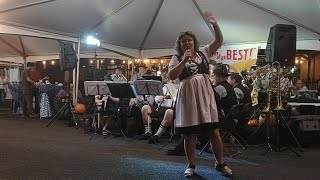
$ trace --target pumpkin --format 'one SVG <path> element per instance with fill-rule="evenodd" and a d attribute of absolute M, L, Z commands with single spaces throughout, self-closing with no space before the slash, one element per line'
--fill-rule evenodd
<path fill-rule="evenodd" d="M 248 122 L 248 126 L 256 126 L 257 124 L 257 120 L 255 119 L 250 119 Z"/>
<path fill-rule="evenodd" d="M 81 114 L 85 113 L 86 109 L 86 106 L 83 104 L 79 103 L 75 105 L 74 109 L 77 114 Z"/>

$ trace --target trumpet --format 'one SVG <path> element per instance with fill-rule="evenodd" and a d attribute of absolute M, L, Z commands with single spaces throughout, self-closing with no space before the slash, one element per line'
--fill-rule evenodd
<path fill-rule="evenodd" d="M 268 64 L 266 65 L 261 67 L 253 71 L 251 71 L 247 74 L 250 75 L 254 75 L 260 77 L 260 75 L 261 73 L 266 74 L 268 70 L 270 67 L 270 65 Z"/>
<path fill-rule="evenodd" d="M 123 74 L 119 74 L 115 76 L 118 80 L 125 81 L 127 81 L 127 79 Z"/>

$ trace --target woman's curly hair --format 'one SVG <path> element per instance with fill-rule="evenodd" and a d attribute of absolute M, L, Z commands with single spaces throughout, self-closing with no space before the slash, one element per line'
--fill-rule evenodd
<path fill-rule="evenodd" d="M 193 39 L 194 43 L 194 50 L 197 51 L 199 50 L 199 43 L 196 37 L 192 32 L 193 31 L 187 31 L 185 32 L 181 32 L 176 41 L 175 44 L 174 48 L 179 55 L 183 55 L 185 53 L 183 52 L 182 52 L 180 44 L 181 39 L 186 35 L 191 37 Z"/>

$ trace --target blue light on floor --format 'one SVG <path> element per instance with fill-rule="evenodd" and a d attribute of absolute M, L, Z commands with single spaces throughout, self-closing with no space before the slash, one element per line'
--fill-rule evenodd
<path fill-rule="evenodd" d="M 123 163 L 126 164 L 126 171 L 133 171 L 130 169 L 135 169 L 134 173 L 132 173 L 133 180 L 134 179 L 185 179 L 184 174 L 187 165 L 183 163 L 176 163 L 157 160 L 151 160 L 139 158 L 125 158 Z M 198 165 L 200 166 L 196 166 L 196 173 L 197 175 L 192 179 L 211 179 L 220 180 L 229 179 L 220 175 L 222 174 L 211 167 L 205 166 Z"/>

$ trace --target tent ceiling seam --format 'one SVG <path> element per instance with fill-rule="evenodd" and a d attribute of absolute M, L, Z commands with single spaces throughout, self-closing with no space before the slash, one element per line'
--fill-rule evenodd
<path fill-rule="evenodd" d="M 73 38 L 78 38 L 79 36 L 79 34 L 75 34 L 67 33 L 59 31 L 51 30 L 44 28 L 37 27 L 29 25 L 19 23 L 11 22 L 0 20 L 0 24 L 3 25 L 4 25 L 17 28 L 29 30 L 30 31 L 40 31 L 44 33 L 49 33 L 53 35 L 64 36 L 70 37 Z M 37 33 L 39 32 L 35 32 Z"/>
<path fill-rule="evenodd" d="M 11 8 L 0 11 L 0 15 L 2 13 L 4 13 L 12 11 L 21 9 L 34 6 L 47 3 L 52 2 L 57 0 L 42 0 L 44 1 L 40 1 L 27 4 L 24 5 Z"/>
<path fill-rule="evenodd" d="M 214 36 L 215 33 L 213 28 L 209 22 L 207 21 L 206 16 L 205 18 L 202 12 L 200 7 L 196 1 L 197 0 L 192 0 L 193 3 L 197 9 L 200 14 L 202 18 L 205 22 L 212 34 Z"/>
<path fill-rule="evenodd" d="M 139 50 L 142 50 L 149 35 L 152 29 L 156 19 L 157 19 L 157 17 L 163 4 L 164 0 L 160 0 L 162 1 L 160 2 L 158 7 L 157 8 L 155 13 L 150 23 L 146 33 L 139 47 Z"/>
<path fill-rule="evenodd" d="M 132 2 L 135 0 L 129 0 L 117 9 L 108 14 L 100 20 L 94 25 L 90 27 L 84 28 L 85 29 L 89 29 L 85 31 L 80 35 L 82 36 L 88 33 L 99 26 L 100 25 L 108 19 L 118 12 L 122 9 L 126 7 Z"/>
<path fill-rule="evenodd" d="M 242 2 L 253 7 L 254 7 L 267 13 L 275 16 L 279 18 L 289 22 L 293 24 L 309 31 L 318 35 L 319 36 L 320 36 L 320 32 L 316 30 L 305 25 L 291 19 L 285 16 L 283 16 L 275 12 L 263 7 L 248 0 L 239 0 Z"/>
<path fill-rule="evenodd" d="M 13 45 L 1 37 L 0 36 L 0 41 L 7 46 L 13 50 L 21 56 L 23 57 L 24 56 L 23 52 L 22 52 L 17 48 Z"/>
<path fill-rule="evenodd" d="M 22 41 L 20 34 L 18 37 L 19 37 L 19 42 L 20 42 L 23 54 L 23 56 L 26 56 L 26 54 L 23 42 Z"/>

